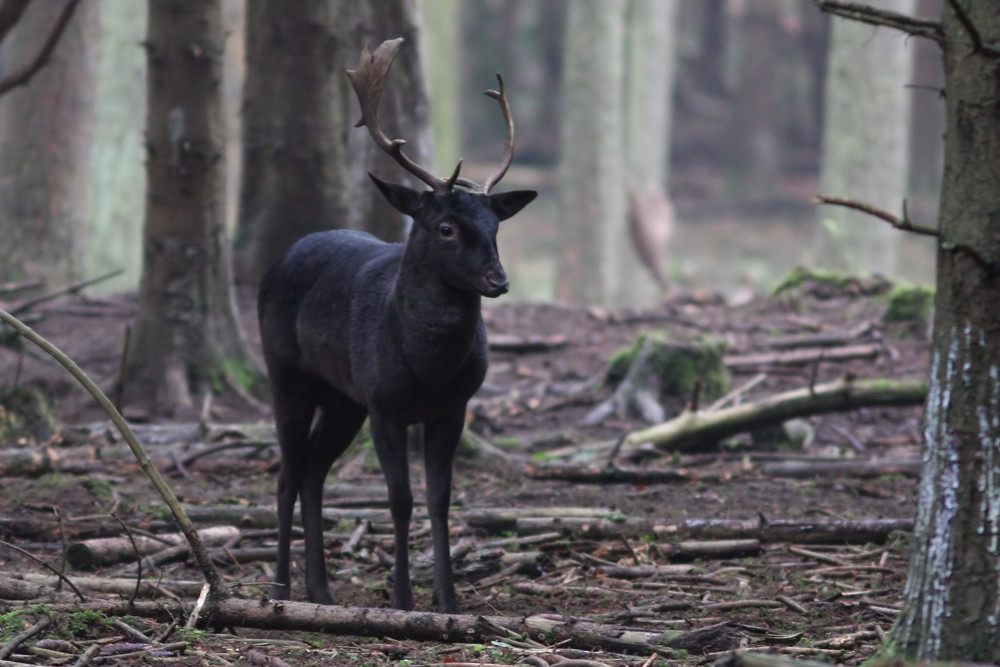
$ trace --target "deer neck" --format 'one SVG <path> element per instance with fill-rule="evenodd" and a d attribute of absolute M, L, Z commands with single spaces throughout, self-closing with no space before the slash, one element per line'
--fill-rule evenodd
<path fill-rule="evenodd" d="M 413 270 L 404 256 L 393 291 L 393 300 L 400 320 L 408 329 L 419 328 L 426 333 L 448 337 L 475 332 L 481 320 L 481 296 L 476 293 L 459 290 L 443 282 L 438 275 L 428 271 Z"/>

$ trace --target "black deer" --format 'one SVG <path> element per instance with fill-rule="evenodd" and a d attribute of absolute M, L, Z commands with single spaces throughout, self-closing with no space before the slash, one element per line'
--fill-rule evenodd
<path fill-rule="evenodd" d="M 423 424 L 427 496 L 435 560 L 433 597 L 443 612 L 458 612 L 447 532 L 453 458 L 464 424 L 467 401 L 481 386 L 487 367 L 487 341 L 481 310 L 481 297 L 496 297 L 508 291 L 508 280 L 498 258 L 495 238 L 499 222 L 514 215 L 537 196 L 533 190 L 489 195 L 490 189 L 503 177 L 513 158 L 513 121 L 501 78 L 499 91 L 487 91 L 502 107 L 508 135 L 504 165 L 482 186 L 458 177 L 459 169 L 447 180 L 434 176 L 402 154 L 403 140 L 389 140 L 379 128 L 377 114 L 385 77 L 402 39 L 384 42 L 373 54 L 364 49 L 358 69 L 347 72 L 362 107 L 362 120 L 377 145 L 432 189 L 422 192 L 371 178 L 393 207 L 414 219 L 406 244 L 388 244 L 359 231 L 334 230 L 312 234 L 299 241 L 262 279 L 258 307 L 263 350 L 273 393 L 275 419 L 282 457 L 277 496 L 279 531 L 277 564 L 271 598 L 290 598 L 289 552 L 295 501 L 300 498 L 306 548 L 306 590 L 310 601 L 332 604 L 324 555 L 321 509 L 324 480 L 333 462 L 344 452 L 368 415 L 375 448 L 387 483 L 396 542 L 392 606 L 407 610 L 413 607 L 408 558 L 408 536 L 413 504 L 407 454 L 407 425 Z"/>

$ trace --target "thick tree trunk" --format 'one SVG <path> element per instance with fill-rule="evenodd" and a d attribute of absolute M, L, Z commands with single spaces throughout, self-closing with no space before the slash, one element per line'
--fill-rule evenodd
<path fill-rule="evenodd" d="M 334 228 L 361 228 L 386 240 L 403 241 L 407 232 L 407 218 L 390 207 L 368 179 L 368 172 L 422 189 L 412 176 L 402 173 L 392 160 L 376 148 L 365 130 L 352 127 L 359 113 L 344 71 L 355 68 L 362 46 L 401 36 L 406 39 L 382 102 L 382 127 L 388 136 L 407 140 L 407 155 L 431 169 L 432 165 L 428 96 L 420 58 L 419 31 L 415 0 L 306 0 L 290 3 L 279 0 L 251 0 L 248 4 L 247 33 L 247 77 L 244 92 L 244 148 L 238 238 L 240 281 L 255 286 L 266 269 L 286 252 L 295 241 L 309 233 Z"/>
<path fill-rule="evenodd" d="M 972 0 L 956 3 L 967 15 L 967 27 L 946 2 L 943 13 L 947 122 L 944 179 L 942 183 L 933 364 L 926 410 L 926 446 L 913 550 L 902 611 L 887 644 L 890 652 L 922 660 L 961 660 L 1000 664 L 1000 474 L 1000 251 L 1000 122 L 995 101 L 1000 98 L 1000 57 L 994 45 L 975 50 L 968 27 L 973 26 L 983 45 L 1000 44 L 1000 11 L 995 0 Z"/>
<path fill-rule="evenodd" d="M 346 3 L 329 0 L 302 0 L 290 3 L 279 0 L 250 0 L 247 7 L 246 36 L 247 71 L 244 92 L 243 125 L 244 146 L 237 245 L 240 255 L 240 280 L 255 286 L 265 270 L 297 240 L 310 232 L 349 227 L 351 190 L 347 136 L 351 126 L 345 70 L 355 54 L 352 40 L 344 40 L 348 26 L 354 26 L 356 11 Z"/>
<path fill-rule="evenodd" d="M 144 237 L 144 263 L 139 295 L 140 303 L 126 365 L 126 400 L 144 404 L 157 413 L 169 413 L 193 405 L 193 398 L 227 381 L 248 382 L 256 376 L 256 366 L 249 357 L 237 320 L 231 292 L 229 248 L 225 230 L 225 190 L 224 131 L 221 82 L 224 41 L 220 1 L 157 0 L 149 4 L 149 24 L 146 45 L 148 55 L 147 170 L 147 207 Z"/>
<path fill-rule="evenodd" d="M 909 157 L 910 80 L 913 48 L 905 36 L 890 29 L 834 17 L 831 36 L 825 95 L 825 117 L 821 171 L 821 191 L 827 195 L 850 197 L 889 211 L 900 212 L 906 195 Z M 820 224 L 817 233 L 817 263 L 823 267 L 860 273 L 894 276 L 897 272 L 900 237 L 897 231 L 862 213 L 843 208 L 820 208 Z M 878 0 L 867 3 L 878 8 L 911 15 L 916 0 Z"/>
<path fill-rule="evenodd" d="M 79 279 L 83 272 L 83 250 L 90 203 L 90 170 L 79 168 L 89 160 L 93 134 L 93 111 L 97 59 L 98 5 L 85 1 L 77 7 L 48 64 L 25 86 L 6 93 L 0 107 L 0 226 L 0 281 L 45 280 L 52 286 Z M 5 75 L 25 67 L 38 54 L 63 11 L 65 2 L 33 2 L 4 41 L 1 57 Z"/>
<path fill-rule="evenodd" d="M 561 266 L 557 289 L 559 298 L 567 302 L 612 305 L 620 292 L 621 278 L 620 258 L 627 253 L 619 250 L 628 243 L 625 221 L 623 130 L 623 84 L 625 0 L 576 0 L 569 4 L 566 29 L 559 173 L 559 216 L 564 246 L 561 253 Z"/>

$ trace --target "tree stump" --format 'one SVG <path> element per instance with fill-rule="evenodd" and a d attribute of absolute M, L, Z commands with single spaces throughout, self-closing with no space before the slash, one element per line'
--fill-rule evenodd
<path fill-rule="evenodd" d="M 0 388 L 0 442 L 7 445 L 29 445 L 48 441 L 58 430 L 60 424 L 51 398 L 44 388 L 33 383 L 9 388 Z"/>
<path fill-rule="evenodd" d="M 663 401 L 672 397 L 685 399 L 689 402 L 706 401 L 711 402 L 730 389 L 730 376 L 723 359 L 724 342 L 708 337 L 693 341 L 674 341 L 663 331 L 642 332 L 633 344 L 618 351 L 611 359 L 605 379 L 607 385 L 618 384 L 614 394 L 591 411 L 583 422 L 596 425 L 614 413 L 622 418 L 638 417 L 650 423 L 662 422 L 666 416 Z"/>

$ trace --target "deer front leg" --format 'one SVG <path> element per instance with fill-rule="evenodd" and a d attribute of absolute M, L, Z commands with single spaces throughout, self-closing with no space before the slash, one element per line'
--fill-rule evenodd
<path fill-rule="evenodd" d="M 425 439 L 424 448 L 428 512 L 430 517 L 434 551 L 434 601 L 443 613 L 458 613 L 459 609 L 455 590 L 449 538 L 448 517 L 451 494 L 453 460 L 464 425 L 464 410 L 444 419 L 425 424 L 424 435 Z"/>
<path fill-rule="evenodd" d="M 409 568 L 408 539 L 413 507 L 413 497 L 410 483 L 406 431 L 406 425 L 373 410 L 370 419 L 373 441 L 388 488 L 388 497 L 394 528 L 394 568 L 392 606 L 397 609 L 413 610 L 413 598 Z"/>

